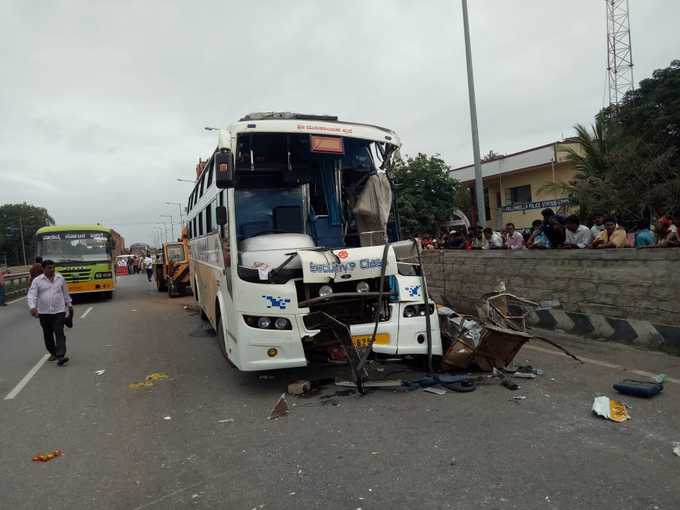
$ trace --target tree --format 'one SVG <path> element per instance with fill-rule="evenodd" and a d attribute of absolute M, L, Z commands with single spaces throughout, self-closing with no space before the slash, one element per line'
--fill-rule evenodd
<path fill-rule="evenodd" d="M 395 166 L 393 177 L 397 191 L 397 205 L 401 227 L 404 234 L 411 235 L 429 233 L 436 235 L 442 226 L 446 225 L 451 218 L 453 209 L 457 207 L 455 199 L 459 186 L 457 182 L 448 175 L 448 166 L 443 160 L 436 156 L 430 156 L 420 153 L 414 158 L 408 158 Z"/>
<path fill-rule="evenodd" d="M 481 158 L 481 162 L 483 163 L 496 160 L 504 157 L 504 154 L 499 154 L 492 150 L 489 150 L 489 152 Z"/>
<path fill-rule="evenodd" d="M 579 207 L 582 217 L 613 213 L 625 224 L 631 224 L 643 217 L 661 216 L 680 203 L 680 60 L 674 60 L 668 68 L 655 71 L 652 77 L 640 82 L 640 87 L 626 94 L 621 104 L 609 107 L 599 112 L 591 132 L 580 124 L 575 127 L 580 148 L 570 151 L 569 158 L 575 163 L 577 170 L 576 179 L 563 189 Z"/>
<path fill-rule="evenodd" d="M 26 262 L 31 256 L 32 252 L 31 248 L 34 234 L 40 227 L 54 224 L 54 221 L 45 208 L 35 206 L 25 203 L 20 204 L 7 204 L 0 206 L 0 263 L 4 263 L 3 254 L 6 259 L 8 265 L 20 265 L 24 263 L 24 252 L 26 255 Z M 24 243 L 22 247 L 22 235 Z"/>

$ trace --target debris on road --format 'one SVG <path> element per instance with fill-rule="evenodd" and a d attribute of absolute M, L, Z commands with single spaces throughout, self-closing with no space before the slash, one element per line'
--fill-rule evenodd
<path fill-rule="evenodd" d="M 522 395 L 516 395 L 511 398 L 511 400 L 515 401 L 519 401 L 526 400 L 527 398 L 526 396 Z"/>
<path fill-rule="evenodd" d="M 131 389 L 138 389 L 152 387 L 158 382 L 169 378 L 168 374 L 158 372 L 154 372 L 144 377 L 146 378 L 142 381 L 134 383 L 131 383 L 127 386 Z"/>
<path fill-rule="evenodd" d="M 673 452 L 676 456 L 680 457 L 680 442 L 674 442 L 673 445 Z"/>
<path fill-rule="evenodd" d="M 615 422 L 620 423 L 630 419 L 631 418 L 629 414 L 628 409 L 625 404 L 619 401 L 613 400 L 605 396 L 600 396 L 595 398 L 592 407 L 592 411 L 599 416 Z"/>
<path fill-rule="evenodd" d="M 273 408 L 268 419 L 270 420 L 279 418 L 288 414 L 289 408 L 286 398 L 286 394 L 284 392 L 279 398 Z"/>
<path fill-rule="evenodd" d="M 94 373 L 98 376 L 104 375 L 103 374 L 107 371 L 104 369 L 100 369 L 102 370 L 96 370 Z"/>
<path fill-rule="evenodd" d="M 402 380 L 391 380 L 369 381 L 363 383 L 363 388 L 393 388 L 402 386 Z M 356 388 L 357 386 L 355 382 L 349 381 L 336 381 L 335 385 L 343 387 L 347 387 Z"/>
<path fill-rule="evenodd" d="M 47 462 L 52 460 L 62 455 L 62 450 L 57 449 L 45 454 L 37 454 L 32 457 L 32 461 L 37 462 Z"/>
<path fill-rule="evenodd" d="M 434 386 L 425 387 L 423 391 L 431 393 L 437 395 L 444 395 L 448 393 L 445 389 Z"/>
<path fill-rule="evenodd" d="M 650 398 L 660 393 L 663 389 L 663 382 L 659 382 L 641 381 L 629 379 L 625 379 L 620 382 L 613 385 L 613 388 L 618 392 L 626 395 L 645 398 Z"/>
<path fill-rule="evenodd" d="M 173 418 L 170 416 L 164 416 L 163 419 L 167 421 L 171 420 Z"/>
<path fill-rule="evenodd" d="M 226 418 L 228 419 L 224 419 L 218 420 L 218 423 L 234 423 L 235 421 L 235 419 L 233 418 Z"/>

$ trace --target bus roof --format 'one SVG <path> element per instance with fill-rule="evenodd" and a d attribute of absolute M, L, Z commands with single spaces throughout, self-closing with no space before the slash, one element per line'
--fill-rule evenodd
<path fill-rule="evenodd" d="M 400 137 L 393 131 L 383 127 L 366 124 L 341 121 L 333 116 L 310 115 L 285 112 L 266 112 L 249 114 L 229 126 L 228 132 L 233 137 L 239 134 L 256 132 L 279 133 L 304 133 L 334 136 L 339 136 L 369 140 L 401 146 Z"/>
<path fill-rule="evenodd" d="M 42 227 L 35 233 L 38 234 L 51 233 L 76 231 L 99 232 L 111 233 L 113 229 L 97 224 L 67 224 L 65 225 L 55 225 Z"/>

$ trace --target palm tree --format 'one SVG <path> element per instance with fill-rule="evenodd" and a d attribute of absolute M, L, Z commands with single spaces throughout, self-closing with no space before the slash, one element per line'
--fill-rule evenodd
<path fill-rule="evenodd" d="M 578 149 L 568 148 L 568 159 L 573 162 L 578 172 L 577 178 L 582 179 L 587 179 L 591 177 L 601 178 L 605 176 L 608 168 L 608 159 L 607 134 L 606 121 L 603 115 L 598 115 L 594 124 L 591 132 L 584 126 L 580 124 L 575 125 L 575 129 L 577 134 L 575 138 L 579 145 Z"/>

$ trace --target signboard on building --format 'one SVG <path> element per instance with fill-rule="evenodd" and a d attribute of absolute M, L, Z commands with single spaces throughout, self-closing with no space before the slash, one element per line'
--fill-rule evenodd
<path fill-rule="evenodd" d="M 558 208 L 569 205 L 570 201 L 568 198 L 562 198 L 558 199 L 548 200 L 533 202 L 517 203 L 505 206 L 502 207 L 502 212 L 510 212 L 530 210 L 550 208 Z"/>

